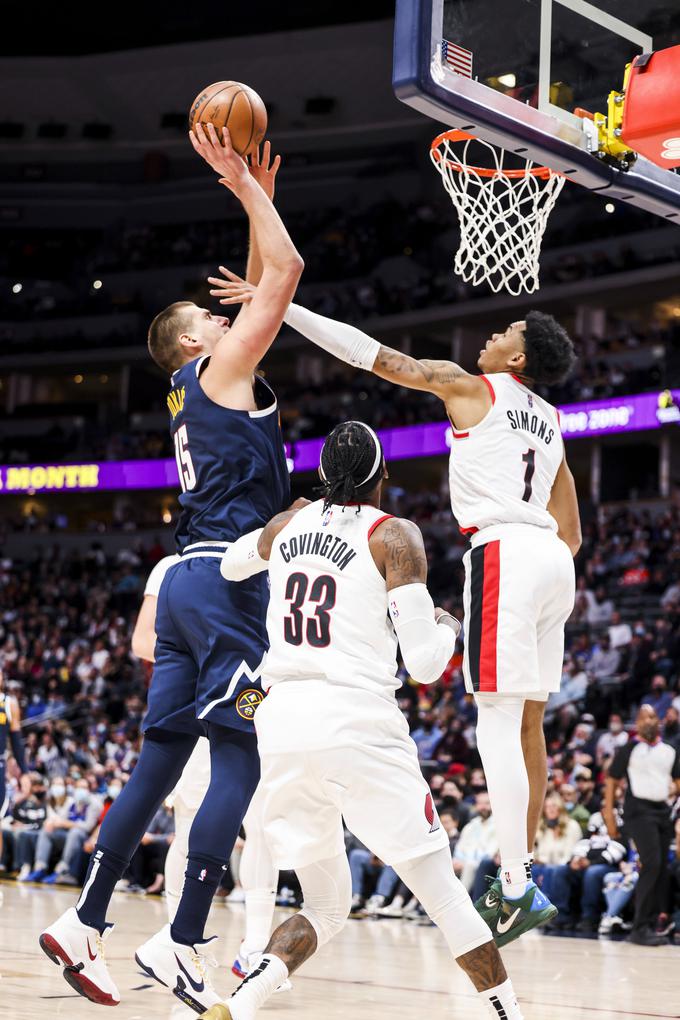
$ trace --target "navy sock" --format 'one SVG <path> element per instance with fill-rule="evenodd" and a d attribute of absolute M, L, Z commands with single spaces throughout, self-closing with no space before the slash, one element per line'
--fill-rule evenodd
<path fill-rule="evenodd" d="M 121 879 L 130 861 L 119 856 L 98 843 L 91 856 L 86 881 L 76 908 L 80 921 L 103 932 L 106 925 L 106 910 L 116 883 Z"/>
<path fill-rule="evenodd" d="M 171 929 L 172 938 L 181 944 L 194 945 L 203 940 L 205 926 L 213 897 L 230 856 L 244 816 L 259 779 L 259 761 L 255 734 L 210 725 L 209 734 L 211 757 L 211 782 L 190 830 L 188 862 L 185 881 L 180 901 Z"/>
<path fill-rule="evenodd" d="M 209 913 L 213 898 L 226 867 L 226 862 L 207 857 L 203 855 L 189 853 L 181 901 L 171 927 L 171 935 L 173 940 L 181 944 L 192 945 L 202 940 L 205 922 Z"/>
<path fill-rule="evenodd" d="M 106 924 L 106 913 L 116 882 L 121 878 L 150 823 L 163 801 L 174 788 L 197 740 L 196 736 L 152 729 L 146 734 L 139 759 L 128 782 L 107 813 L 102 824 L 96 849 L 91 858 L 86 881 L 76 907 L 80 920 L 102 931 Z"/>

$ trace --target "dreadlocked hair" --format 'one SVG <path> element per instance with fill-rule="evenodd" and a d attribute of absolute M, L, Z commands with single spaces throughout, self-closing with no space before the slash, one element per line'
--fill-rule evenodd
<path fill-rule="evenodd" d="M 345 422 L 334 429 L 326 439 L 321 454 L 320 466 L 322 475 L 322 484 L 315 490 L 324 497 L 324 511 L 335 504 L 345 506 L 350 503 L 358 501 L 374 489 L 380 479 L 380 472 L 375 468 L 376 454 L 376 441 L 372 432 L 360 422 Z M 382 450 L 380 451 L 379 469 L 383 465 Z"/>

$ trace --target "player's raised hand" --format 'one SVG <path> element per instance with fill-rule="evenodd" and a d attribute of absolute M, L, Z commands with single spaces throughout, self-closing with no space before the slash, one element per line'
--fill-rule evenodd
<path fill-rule="evenodd" d="M 210 290 L 211 296 L 219 298 L 222 305 L 237 304 L 245 304 L 250 302 L 255 294 L 257 288 L 223 266 L 219 266 L 219 270 L 224 278 L 214 277 L 208 277 L 208 282 L 215 288 Z"/>
<path fill-rule="evenodd" d="M 220 176 L 220 181 L 235 192 L 249 180 L 248 168 L 243 158 L 237 154 L 233 148 L 228 130 L 225 126 L 222 130 L 222 143 L 213 124 L 209 123 L 205 127 L 198 122 L 195 131 L 189 131 L 191 143 L 195 150 Z"/>
<path fill-rule="evenodd" d="M 261 154 L 259 146 L 247 157 L 247 161 L 250 173 L 261 187 L 270 200 L 273 200 L 275 191 L 275 179 L 281 164 L 281 156 L 277 154 L 272 161 L 271 156 L 271 143 L 267 140 L 264 144 Z"/>

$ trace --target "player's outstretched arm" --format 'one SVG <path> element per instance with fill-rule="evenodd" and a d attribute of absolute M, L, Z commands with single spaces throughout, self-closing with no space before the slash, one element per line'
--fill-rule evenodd
<path fill-rule="evenodd" d="M 461 401 L 481 404 L 479 409 L 473 406 L 461 407 L 464 416 L 468 412 L 477 417 L 478 411 L 487 412 L 490 399 L 488 388 L 480 376 L 471 375 L 452 361 L 416 359 L 383 345 L 355 327 L 326 317 L 292 303 L 284 315 L 284 321 L 318 346 L 353 367 L 369 371 L 397 385 L 432 393 L 450 405 L 453 416 L 456 417 L 456 402 Z M 224 270 L 226 281 L 209 279 L 211 283 L 220 283 L 220 288 L 210 292 L 215 296 L 219 296 L 221 304 L 242 304 L 253 300 L 258 289 L 231 272 Z"/>
<path fill-rule="evenodd" d="M 460 625 L 450 614 L 435 608 L 426 586 L 427 574 L 427 560 L 421 532 L 415 524 L 404 519 L 390 518 L 373 532 L 369 545 L 376 565 L 385 578 L 388 594 L 389 613 L 396 631 L 404 663 L 409 673 L 416 681 L 426 684 L 437 681 L 453 654 Z"/>
<path fill-rule="evenodd" d="M 252 301 L 217 345 L 205 373 L 205 381 L 229 386 L 251 375 L 271 345 L 282 323 L 284 314 L 295 292 L 304 264 L 269 198 L 251 174 L 244 160 L 234 152 L 227 128 L 223 129 L 223 146 L 212 124 L 207 126 L 207 135 L 200 123 L 190 137 L 194 148 L 221 175 L 220 181 L 234 193 L 244 207 L 256 236 L 263 267 L 261 279 Z"/>
<path fill-rule="evenodd" d="M 261 153 L 259 145 L 253 153 L 246 158 L 250 173 L 264 191 L 270 201 L 274 200 L 276 176 L 281 164 L 281 155 L 276 155 L 272 161 L 271 154 L 271 143 L 266 140 Z M 258 285 L 262 277 L 263 265 L 256 232 L 251 220 L 249 235 L 249 244 L 246 274 L 246 281 L 254 286 Z"/>
<path fill-rule="evenodd" d="M 556 476 L 548 505 L 548 510 L 555 519 L 558 525 L 558 535 L 569 547 L 573 556 L 577 555 L 582 543 L 582 536 L 578 503 L 574 478 L 568 466 L 565 455 Z"/>

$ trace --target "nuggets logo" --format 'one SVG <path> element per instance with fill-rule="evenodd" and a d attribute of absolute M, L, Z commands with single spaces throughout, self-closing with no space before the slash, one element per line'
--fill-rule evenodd
<path fill-rule="evenodd" d="M 257 708 L 264 698 L 263 692 L 255 689 L 247 689 L 240 694 L 236 701 L 236 710 L 241 717 L 247 720 L 252 720 Z"/>
<path fill-rule="evenodd" d="M 431 833 L 436 832 L 440 827 L 439 819 L 435 809 L 431 793 L 427 793 L 425 800 L 425 814 L 426 820 L 430 826 L 429 831 Z"/>

